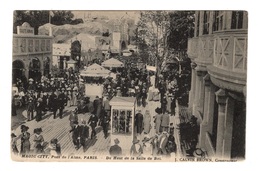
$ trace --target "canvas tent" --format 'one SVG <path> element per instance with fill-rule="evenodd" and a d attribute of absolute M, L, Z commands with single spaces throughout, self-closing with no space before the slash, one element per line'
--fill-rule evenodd
<path fill-rule="evenodd" d="M 80 74 L 81 76 L 90 77 L 108 77 L 110 75 L 110 71 L 99 65 L 95 63 L 94 64 L 88 67 L 84 70 L 82 70 Z"/>
<path fill-rule="evenodd" d="M 114 58 L 111 58 L 105 61 L 101 64 L 103 67 L 113 68 L 117 68 L 124 67 L 124 64 L 120 61 Z"/>

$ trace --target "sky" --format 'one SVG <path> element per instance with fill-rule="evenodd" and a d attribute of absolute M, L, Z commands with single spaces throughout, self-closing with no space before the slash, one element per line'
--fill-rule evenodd
<path fill-rule="evenodd" d="M 100 17 L 105 16 L 109 18 L 110 19 L 119 19 L 123 17 L 124 18 L 130 18 L 135 20 L 136 21 L 137 21 L 139 16 L 139 12 L 137 11 L 114 11 L 110 10 L 102 11 L 88 11 L 83 10 L 79 11 L 72 11 L 73 15 L 74 13 L 74 18 L 83 18 L 88 16 L 95 17 Z"/>

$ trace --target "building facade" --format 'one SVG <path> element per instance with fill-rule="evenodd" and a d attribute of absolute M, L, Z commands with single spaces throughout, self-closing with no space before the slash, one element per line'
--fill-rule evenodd
<path fill-rule="evenodd" d="M 209 157 L 213 157 L 229 159 L 244 159 L 245 155 L 246 101 L 247 64 L 248 16 L 247 11 L 196 11 L 195 16 L 195 30 L 194 37 L 188 40 L 188 55 L 191 60 L 192 74 L 191 88 L 189 96 L 189 107 L 192 114 L 196 116 L 200 125 L 199 142 L 198 146 L 206 151 Z"/>
<path fill-rule="evenodd" d="M 17 30 L 17 34 L 13 34 L 13 56 L 12 60 L 13 68 L 13 82 L 15 82 L 17 78 L 22 78 L 27 79 L 31 78 L 35 80 L 40 80 L 42 75 L 47 75 L 51 72 L 52 54 L 52 41 L 53 37 L 44 35 L 34 35 L 34 29 L 30 25 L 26 22 L 21 25 L 23 26 L 18 26 Z"/>

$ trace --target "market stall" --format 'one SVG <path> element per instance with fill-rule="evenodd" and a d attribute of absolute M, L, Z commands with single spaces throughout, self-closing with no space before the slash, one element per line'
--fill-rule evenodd
<path fill-rule="evenodd" d="M 92 65 L 81 71 L 80 74 L 85 84 L 85 94 L 90 97 L 98 96 L 101 97 L 103 93 L 103 85 L 104 78 L 109 77 L 111 72 L 103 67 L 95 63 L 95 64 Z"/>
<path fill-rule="evenodd" d="M 124 66 L 124 64 L 120 61 L 114 58 L 111 58 L 105 61 L 101 64 L 103 67 L 111 69 L 116 68 L 123 68 Z"/>
<path fill-rule="evenodd" d="M 128 155 L 130 150 L 129 150 L 131 146 L 134 135 L 134 118 L 135 114 L 136 98 L 132 97 L 113 97 L 110 102 L 111 108 L 111 143 L 113 144 L 114 139 L 116 139 L 116 138 L 120 141 L 120 145 L 122 149 L 123 155 Z"/>

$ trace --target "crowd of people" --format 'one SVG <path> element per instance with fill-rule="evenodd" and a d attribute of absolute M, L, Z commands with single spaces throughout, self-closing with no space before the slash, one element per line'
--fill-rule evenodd
<path fill-rule="evenodd" d="M 54 120 L 58 117 L 62 119 L 64 114 L 63 110 L 67 107 L 74 106 L 77 108 L 69 115 L 69 121 L 71 128 L 73 145 L 77 150 L 82 146 L 84 151 L 86 151 L 86 139 L 93 139 L 96 135 L 96 127 L 101 125 L 105 139 L 108 137 L 108 133 L 110 122 L 110 107 L 109 102 L 114 96 L 135 97 L 137 102 L 137 108 L 142 107 L 146 107 L 148 101 L 155 101 L 159 103 L 161 107 L 155 109 L 156 115 L 152 119 L 149 109 L 143 114 L 138 110 L 135 115 L 134 122 L 137 134 L 145 133 L 145 137 L 142 141 L 134 138 L 132 147 L 130 149 L 130 154 L 135 156 L 140 154 L 145 155 L 163 155 L 167 156 L 176 152 L 176 145 L 174 135 L 174 129 L 173 125 L 175 113 L 176 101 L 184 101 L 188 93 L 188 83 L 182 83 L 180 87 L 180 83 L 185 77 L 189 78 L 184 74 L 180 74 L 177 72 L 167 72 L 159 75 L 158 84 L 154 81 L 155 77 L 155 73 L 148 71 L 144 68 L 140 69 L 136 68 L 123 68 L 116 73 L 116 79 L 110 77 L 97 79 L 96 80 L 98 84 L 103 84 L 104 89 L 102 97 L 96 96 L 93 103 L 85 92 L 83 81 L 79 73 L 72 70 L 68 70 L 57 75 L 42 76 L 40 80 L 29 79 L 27 85 L 18 79 L 15 86 L 17 90 L 13 92 L 12 116 L 17 116 L 16 112 L 18 107 L 17 100 L 26 108 L 28 122 L 35 119 L 37 122 L 41 121 L 44 114 L 48 112 L 52 113 Z M 61 154 L 61 149 L 57 139 L 53 139 L 47 144 L 41 134 L 42 130 L 37 128 L 34 132 L 35 136 L 33 149 L 36 154 L 45 152 L 49 153 L 53 151 L 57 154 Z M 14 153 L 24 154 L 29 153 L 31 148 L 29 140 L 30 134 L 26 125 L 21 125 L 21 135 L 17 136 L 12 133 L 12 149 Z M 120 142 L 117 138 L 114 142 L 116 146 L 112 146 L 109 151 L 111 155 L 122 154 L 122 149 L 118 146 Z M 79 121 L 78 116 L 79 113 L 90 113 L 89 121 L 83 120 Z M 151 129 L 151 122 L 154 122 L 155 135 L 148 137 Z M 21 139 L 21 146 L 20 153 L 16 146 L 17 139 Z"/>

